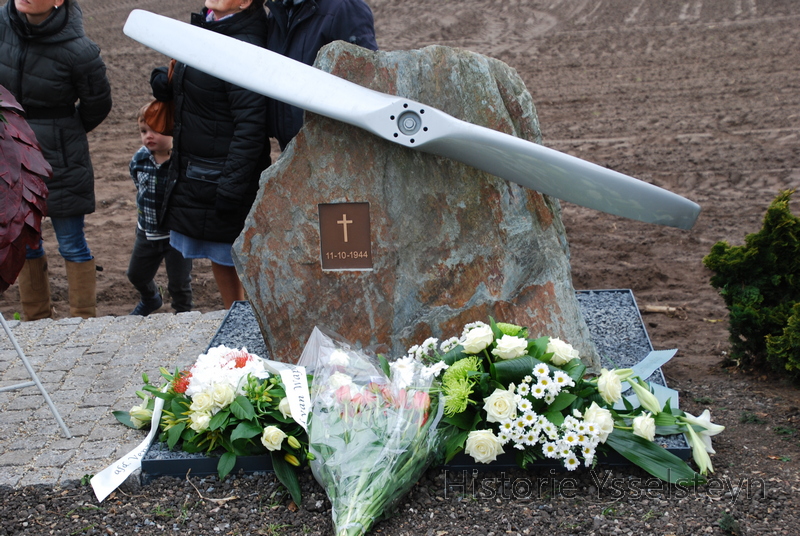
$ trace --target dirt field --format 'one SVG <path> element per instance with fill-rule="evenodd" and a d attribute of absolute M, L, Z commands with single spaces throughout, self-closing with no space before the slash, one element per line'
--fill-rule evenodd
<path fill-rule="evenodd" d="M 687 0 L 679 3 L 656 0 L 368 0 L 375 14 L 378 43 L 383 50 L 410 49 L 435 44 L 464 48 L 503 60 L 521 73 L 537 107 L 546 145 L 667 188 L 699 203 L 703 211 L 691 232 L 631 221 L 563 203 L 575 289 L 631 288 L 640 306 L 656 304 L 677 307 L 677 315 L 644 314 L 649 334 L 656 349 L 679 347 L 678 356 L 664 368 L 669 384 L 682 392 L 681 405 L 694 412 L 710 406 L 715 420 L 729 427 L 718 439 L 715 465 L 731 472 L 747 471 L 798 485 L 800 396 L 796 390 L 770 375 L 748 377 L 719 365 L 728 349 L 726 311 L 701 261 L 717 240 L 741 244 L 747 233 L 758 231 L 766 207 L 779 190 L 800 186 L 800 4 L 794 0 Z M 203 2 L 180 0 L 82 0 L 88 35 L 101 45 L 114 93 L 115 109 L 90 138 L 96 174 L 97 212 L 86 219 L 89 244 L 103 270 L 98 275 L 98 314 L 127 315 L 138 299 L 125 275 L 135 227 L 134 188 L 126 170 L 130 156 L 140 146 L 134 120 L 135 110 L 148 99 L 148 73 L 166 59 L 125 37 L 120 30 L 130 9 L 141 8 L 183 20 Z M 222 308 L 208 263 L 195 262 L 195 307 L 204 311 Z M 57 314 L 62 317 L 67 309 L 65 272 L 50 228 L 45 231 Z M 19 309 L 16 285 L 3 295 L 0 309 L 7 317 Z M 761 423 L 741 422 L 744 411 L 757 416 Z M 773 429 L 792 430 L 780 439 Z"/>

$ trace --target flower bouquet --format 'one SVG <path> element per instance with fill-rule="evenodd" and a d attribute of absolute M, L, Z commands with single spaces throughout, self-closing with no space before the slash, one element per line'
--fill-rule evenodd
<path fill-rule="evenodd" d="M 364 352 L 351 349 L 348 344 L 323 334 L 319 329 L 315 329 L 299 362 L 313 371 L 313 382 L 311 387 L 312 409 L 309 422 L 309 449 L 312 455 L 310 465 L 315 478 L 325 489 L 332 506 L 332 516 L 337 535 L 360 535 L 366 533 L 375 521 L 385 517 L 396 501 L 414 485 L 436 456 L 440 441 L 437 426 L 444 410 L 438 395 L 431 387 L 436 374 L 445 368 L 444 363 L 428 367 L 415 360 L 399 360 L 390 364 L 381 356 L 373 357 Z"/>
<path fill-rule="evenodd" d="M 448 462 L 462 450 L 478 463 L 490 463 L 507 449 L 515 450 L 517 463 L 523 468 L 540 459 L 555 459 L 568 470 L 593 466 L 599 452 L 613 450 L 660 479 L 669 482 L 702 482 L 705 474 L 713 469 L 709 456 L 712 451 L 710 437 L 725 429 L 710 422 L 708 412 L 697 418 L 672 407 L 668 401 L 662 406 L 644 381 L 634 375 L 633 370 L 602 370 L 598 377 L 588 377 L 577 352 L 571 345 L 556 338 L 542 337 L 529 340 L 526 328 L 496 322 L 491 318 L 489 324 L 477 322 L 466 325 L 460 337 L 441 342 L 432 338 L 409 350 L 409 356 L 429 364 L 445 363 L 448 367 L 441 379 L 441 389 L 444 396 L 444 415 L 440 424 L 444 461 Z M 655 435 L 687 434 L 700 475 L 682 460 L 654 442 Z M 635 391 L 634 402 L 622 396 L 624 381 Z"/>
<path fill-rule="evenodd" d="M 143 375 L 144 387 L 136 393 L 142 400 L 141 404 L 132 408 L 129 412 L 115 411 L 114 415 L 122 423 L 137 429 L 151 426 L 155 417 L 160 430 L 159 440 L 166 443 L 171 450 L 177 447 L 188 453 L 205 452 L 214 454 L 221 452 L 217 467 L 220 478 L 224 478 L 234 467 L 238 456 L 250 456 L 270 453 L 275 473 L 299 505 L 301 499 L 299 482 L 293 467 L 303 466 L 308 460 L 307 437 L 304 427 L 293 418 L 290 398 L 281 376 L 268 372 L 269 362 L 247 351 L 218 346 L 199 356 L 194 365 L 187 370 L 170 373 L 163 367 L 160 372 L 165 382 L 159 386 L 151 384 L 147 376 Z M 153 413 L 156 398 L 164 400 L 163 411 L 157 418 Z"/>

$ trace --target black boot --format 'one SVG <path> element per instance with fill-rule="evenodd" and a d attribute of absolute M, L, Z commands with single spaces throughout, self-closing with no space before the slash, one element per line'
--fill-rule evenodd
<path fill-rule="evenodd" d="M 130 314 L 131 315 L 147 316 L 162 307 L 163 303 L 160 292 L 156 292 L 156 294 L 149 298 L 144 298 L 141 300 Z"/>

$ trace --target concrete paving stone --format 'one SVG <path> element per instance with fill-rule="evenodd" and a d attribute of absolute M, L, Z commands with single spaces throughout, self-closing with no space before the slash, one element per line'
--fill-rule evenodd
<path fill-rule="evenodd" d="M 93 460 L 110 458 L 117 451 L 117 446 L 114 442 L 98 441 L 85 441 L 82 445 L 79 455 L 81 460 Z"/>
<path fill-rule="evenodd" d="M 75 452 L 68 450 L 60 450 L 46 449 L 44 452 L 35 458 L 34 464 L 40 467 L 44 467 L 63 468 L 71 460 L 75 457 Z"/>
<path fill-rule="evenodd" d="M 13 410 L 9 410 L 8 408 L 4 408 L 0 413 L 0 426 L 5 427 L 10 424 L 15 424 L 23 422 L 27 419 L 30 414 L 30 411 Z M 7 395 L 9 393 L 3 393 Z"/>
<path fill-rule="evenodd" d="M 41 467 L 37 468 L 31 468 L 22 475 L 21 480 L 27 486 L 35 486 L 42 485 L 51 486 L 61 478 L 62 470 L 58 468 L 46 467 Z"/>
<path fill-rule="evenodd" d="M 85 353 L 90 346 L 84 345 L 79 345 L 71 346 L 65 345 L 50 353 L 50 357 L 47 362 L 46 367 L 47 370 L 70 370 L 75 367 L 77 362 L 83 359 Z"/>
<path fill-rule="evenodd" d="M 20 391 L 21 395 L 17 397 L 9 403 L 7 409 L 11 411 L 22 411 L 27 410 L 31 412 L 35 410 L 42 405 L 46 404 L 44 399 L 36 387 L 28 387 Z"/>
<path fill-rule="evenodd" d="M 78 438 L 85 438 L 89 436 L 94 426 L 94 422 L 78 422 L 66 419 L 64 419 L 67 426 L 72 436 Z"/>
<path fill-rule="evenodd" d="M 92 384 L 92 390 L 96 392 L 116 392 L 122 390 L 126 387 L 130 380 L 130 378 L 116 374 L 112 371 L 103 371 L 97 376 Z"/>
<path fill-rule="evenodd" d="M 103 367 L 107 364 L 109 360 L 113 359 L 116 349 L 109 349 L 102 351 L 95 345 L 87 350 L 81 362 L 84 364 L 99 367 Z"/>
<path fill-rule="evenodd" d="M 53 438 L 49 444 L 48 447 L 53 450 L 78 450 L 85 439 L 84 437 L 78 437 L 74 436 L 70 438 L 66 438 L 60 434 Z M 71 427 L 69 432 L 72 432 Z"/>
<path fill-rule="evenodd" d="M 14 384 L 19 382 L 31 380 L 30 375 L 20 359 L 18 363 L 15 363 L 4 372 L 2 378 L 4 382 L 8 382 L 10 384 Z M 36 367 L 31 366 L 36 372 Z M 10 386 L 4 384 L 4 387 Z"/>
<path fill-rule="evenodd" d="M 10 466 L 8 467 L 4 467 L 2 471 L 0 471 L 0 487 L 7 486 L 13 488 L 18 487 L 24 473 L 24 468 L 20 466 Z"/>
<path fill-rule="evenodd" d="M 64 344 L 67 340 L 77 328 L 77 325 L 61 324 L 57 323 L 47 328 L 43 336 L 39 338 L 38 343 L 41 345 L 50 346 Z"/>
<path fill-rule="evenodd" d="M 88 407 L 111 407 L 115 404 L 119 397 L 116 393 L 110 392 L 101 392 L 93 391 L 86 394 L 83 399 L 76 405 L 81 408 Z"/>
<path fill-rule="evenodd" d="M 127 427 L 115 420 L 116 425 L 110 426 L 99 426 L 94 428 L 87 438 L 88 441 L 108 441 L 115 440 L 122 441 L 126 439 L 127 433 Z"/>
<path fill-rule="evenodd" d="M 57 390 L 49 391 L 48 392 L 53 402 L 60 411 L 61 406 L 78 405 L 86 394 L 86 388 L 78 389 L 69 389 L 64 387 L 63 383 Z"/>
<path fill-rule="evenodd" d="M 25 449 L 16 449 L 14 450 L 8 450 L 0 454 L 0 467 L 4 467 L 23 466 L 29 463 L 31 459 L 31 456 L 29 451 Z"/>
<path fill-rule="evenodd" d="M 83 407 L 75 408 L 66 416 L 73 422 L 86 422 L 91 421 L 94 425 L 98 425 L 103 418 L 108 410 L 107 406 L 95 406 L 91 407 Z"/>

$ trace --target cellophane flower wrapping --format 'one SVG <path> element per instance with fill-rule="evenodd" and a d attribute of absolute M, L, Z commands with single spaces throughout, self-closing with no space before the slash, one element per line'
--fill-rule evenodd
<path fill-rule="evenodd" d="M 309 424 L 309 449 L 314 458 L 310 463 L 315 478 L 325 489 L 332 506 L 332 517 L 337 535 L 361 535 L 369 531 L 375 521 L 387 517 L 396 502 L 408 492 L 435 458 L 439 442 L 437 425 L 444 411 L 438 394 L 430 391 L 435 372 L 418 361 L 403 359 L 390 364 L 352 347 L 332 334 L 325 334 L 316 327 L 299 362 L 312 371 L 314 379 L 311 387 L 312 409 Z"/>

